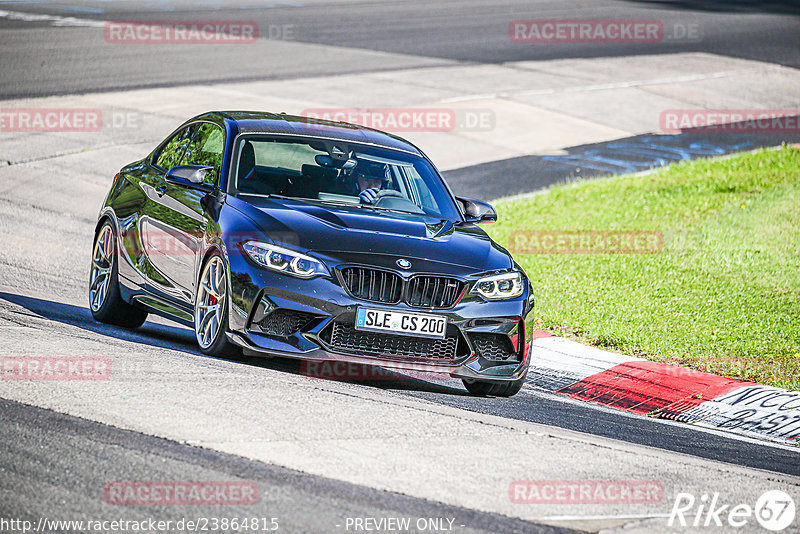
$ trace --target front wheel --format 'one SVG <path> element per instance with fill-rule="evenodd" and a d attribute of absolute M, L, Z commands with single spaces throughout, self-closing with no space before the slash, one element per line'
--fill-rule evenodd
<path fill-rule="evenodd" d="M 143 324 L 147 317 L 147 313 L 133 306 L 122 299 L 119 288 L 118 271 L 118 255 L 114 230 L 110 221 L 106 221 L 101 227 L 96 236 L 93 249 L 89 283 L 89 302 L 91 312 L 95 320 L 105 323 L 128 328 L 137 328 Z"/>
<path fill-rule="evenodd" d="M 221 357 L 237 356 L 240 351 L 238 347 L 229 342 L 226 335 L 228 328 L 228 311 L 227 301 L 228 295 L 226 269 L 222 257 L 218 254 L 214 254 L 207 261 L 202 271 L 195 301 L 194 322 L 196 338 L 202 352 L 209 355 Z"/>

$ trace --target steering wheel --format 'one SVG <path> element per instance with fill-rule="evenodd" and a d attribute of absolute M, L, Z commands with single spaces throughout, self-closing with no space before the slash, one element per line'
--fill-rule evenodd
<path fill-rule="evenodd" d="M 418 206 L 408 199 L 400 192 L 395 190 L 387 189 L 378 192 L 372 205 L 379 207 L 382 207 L 415 213 L 424 213 Z"/>
<path fill-rule="evenodd" d="M 380 190 L 377 194 L 373 204 L 377 205 L 382 199 L 387 198 L 400 198 L 405 199 L 404 195 L 398 191 L 390 189 L 383 189 L 385 190 Z"/>

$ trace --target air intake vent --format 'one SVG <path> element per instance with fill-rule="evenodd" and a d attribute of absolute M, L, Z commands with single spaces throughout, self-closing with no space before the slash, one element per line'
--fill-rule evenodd
<path fill-rule="evenodd" d="M 477 352 L 482 358 L 492 361 L 514 361 L 518 360 L 518 356 L 511 341 L 507 335 L 503 334 L 479 333 L 471 333 L 469 336 Z"/>
<path fill-rule="evenodd" d="M 443 363 L 451 363 L 455 360 L 459 337 L 451 335 L 443 339 L 434 339 L 360 331 L 348 325 L 338 322 L 333 324 L 330 340 L 332 347 L 343 352 L 385 358 L 391 358 L 415 361 L 433 361 Z"/>
<path fill-rule="evenodd" d="M 284 337 L 288 337 L 295 334 L 300 331 L 310 323 L 315 317 L 314 315 L 298 311 L 282 309 L 277 309 L 259 322 L 258 325 L 262 333 L 275 336 Z"/>

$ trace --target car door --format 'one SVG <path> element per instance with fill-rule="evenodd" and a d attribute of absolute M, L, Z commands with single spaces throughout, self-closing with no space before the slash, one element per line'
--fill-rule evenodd
<path fill-rule="evenodd" d="M 139 229 L 143 253 L 140 259 L 147 282 L 148 290 L 174 301 L 185 303 L 186 299 L 178 285 L 174 281 L 187 253 L 182 244 L 181 234 L 171 223 L 175 219 L 172 198 L 165 198 L 167 188 L 166 175 L 169 169 L 180 164 L 192 137 L 198 128 L 198 124 L 191 124 L 178 131 L 156 152 L 148 169 L 140 184 L 147 198 L 141 209 L 139 219 Z"/>
<path fill-rule="evenodd" d="M 166 181 L 167 170 L 162 166 L 161 179 L 155 188 L 156 198 L 152 215 L 148 218 L 149 238 L 148 254 L 156 271 L 151 279 L 152 291 L 173 299 L 186 307 L 192 306 L 203 241 L 207 226 L 207 214 L 202 201 L 207 193 Z M 219 176 L 224 142 L 224 134 L 220 126 L 205 122 L 196 124 L 191 133 L 191 137 L 179 158 L 164 162 L 172 165 L 200 165 L 214 167 L 206 176 L 206 183 L 214 185 Z"/>
<path fill-rule="evenodd" d="M 150 215 L 158 198 L 157 189 L 162 182 L 163 166 L 171 165 L 181 158 L 194 132 L 194 126 L 186 126 L 175 132 L 158 146 L 154 152 L 140 162 L 125 168 L 120 172 L 118 183 L 121 191 L 113 207 L 118 220 L 121 241 L 119 271 L 120 281 L 132 289 L 149 286 L 149 280 L 158 274 L 148 255 L 149 241 L 153 236 L 148 235 Z"/>

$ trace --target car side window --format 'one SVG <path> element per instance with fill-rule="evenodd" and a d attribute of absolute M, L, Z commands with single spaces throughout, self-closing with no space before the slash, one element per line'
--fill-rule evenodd
<path fill-rule="evenodd" d="M 154 160 L 154 164 L 168 171 L 173 167 L 181 164 L 181 158 L 192 137 L 193 134 L 196 129 L 196 125 L 190 125 L 176 133 L 162 148 Z"/>
<path fill-rule="evenodd" d="M 200 165 L 213 167 L 214 171 L 207 173 L 204 182 L 210 185 L 214 185 L 219 176 L 222 163 L 224 142 L 224 136 L 223 131 L 219 126 L 209 123 L 203 123 L 197 129 L 189 144 L 187 149 L 181 161 L 182 165 Z"/>

